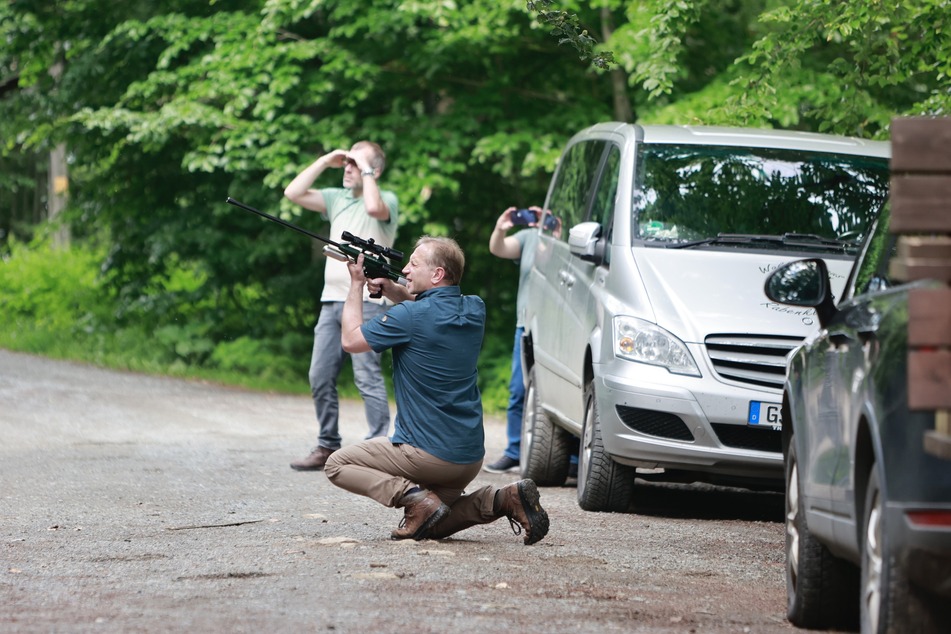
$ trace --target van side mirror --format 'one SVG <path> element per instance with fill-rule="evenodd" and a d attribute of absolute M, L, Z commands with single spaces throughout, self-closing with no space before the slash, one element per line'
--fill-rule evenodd
<path fill-rule="evenodd" d="M 569 250 L 574 255 L 586 261 L 590 261 L 599 264 L 603 261 L 604 253 L 604 245 L 601 239 L 602 227 L 598 222 L 584 222 L 570 228 L 568 239 Z"/>
<path fill-rule="evenodd" d="M 775 270 L 767 277 L 764 289 L 766 295 L 771 301 L 792 306 L 815 308 L 821 325 L 825 326 L 836 312 L 827 266 L 822 259 L 814 258 L 789 262 Z"/>

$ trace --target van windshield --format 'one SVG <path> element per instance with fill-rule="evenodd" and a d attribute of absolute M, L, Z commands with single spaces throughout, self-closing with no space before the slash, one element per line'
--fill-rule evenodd
<path fill-rule="evenodd" d="M 638 151 L 633 206 L 633 239 L 644 245 L 673 248 L 760 248 L 839 252 L 855 255 L 867 230 L 888 194 L 889 167 L 887 158 L 797 150 L 722 146 L 642 144 Z"/>

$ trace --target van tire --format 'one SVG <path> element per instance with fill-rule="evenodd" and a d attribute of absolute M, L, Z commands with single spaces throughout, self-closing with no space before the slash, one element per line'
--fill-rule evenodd
<path fill-rule="evenodd" d="M 606 452 L 603 444 L 600 420 L 593 381 L 589 380 L 584 389 L 585 411 L 579 457 L 577 495 L 578 504 L 583 510 L 601 512 L 626 512 L 632 503 L 636 470 L 632 467 L 615 462 Z"/>
<path fill-rule="evenodd" d="M 522 477 L 532 479 L 538 486 L 563 486 L 568 478 L 569 464 L 573 439 L 568 431 L 553 424 L 548 415 L 541 406 L 536 387 L 535 371 L 533 366 L 529 371 L 526 389 L 522 425 L 520 451 L 520 465 Z"/>

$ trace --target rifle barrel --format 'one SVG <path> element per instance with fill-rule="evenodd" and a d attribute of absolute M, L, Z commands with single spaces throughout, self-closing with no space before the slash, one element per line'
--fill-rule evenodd
<path fill-rule="evenodd" d="M 240 202 L 229 196 L 226 200 L 228 203 L 251 212 L 303 234 L 331 245 L 338 247 L 340 246 L 331 240 L 307 230 L 294 224 Z"/>

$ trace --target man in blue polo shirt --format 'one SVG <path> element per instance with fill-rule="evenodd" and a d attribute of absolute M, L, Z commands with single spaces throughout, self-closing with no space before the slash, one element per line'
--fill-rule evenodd
<path fill-rule="evenodd" d="M 408 282 L 405 288 L 385 279 L 370 280 L 370 291 L 380 290 L 396 304 L 386 313 L 363 324 L 363 292 L 368 283 L 362 272 L 362 260 L 350 265 L 351 285 L 342 314 L 342 346 L 348 353 L 392 349 L 397 410 L 392 438 L 374 438 L 340 449 L 329 458 L 324 471 L 333 484 L 391 507 L 404 508 L 403 522 L 391 534 L 392 539 L 442 538 L 476 524 L 485 524 L 505 516 L 527 546 L 546 536 L 550 519 L 540 504 L 536 483 L 527 479 L 502 487 L 486 486 L 465 495 L 465 489 L 479 473 L 484 455 L 484 434 L 480 393 L 477 384 L 477 362 L 484 334 L 485 306 L 480 297 L 462 295 L 459 285 L 464 269 L 464 253 L 452 239 L 421 237 L 403 272 Z"/>

